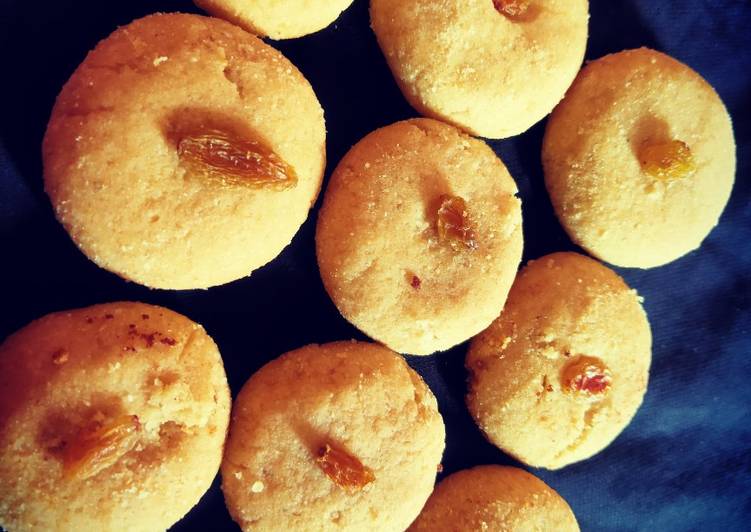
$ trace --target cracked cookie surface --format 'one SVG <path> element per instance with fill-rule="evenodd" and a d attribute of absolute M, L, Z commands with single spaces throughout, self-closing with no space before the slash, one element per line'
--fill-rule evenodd
<path fill-rule="evenodd" d="M 530 466 L 556 469 L 587 458 L 604 449 L 627 426 L 639 407 L 646 391 L 651 357 L 651 331 L 639 297 L 616 273 L 594 260 L 575 253 L 555 253 L 530 262 L 520 273 L 511 289 L 507 303 L 501 315 L 491 326 L 472 341 L 466 360 L 469 377 L 468 408 L 490 442 Z"/>
<path fill-rule="evenodd" d="M 230 513 L 243 530 L 353 530 L 404 530 L 419 512 L 432 490 L 444 446 L 445 431 L 435 398 L 421 378 L 398 355 L 379 345 L 359 342 L 337 342 L 323 345 L 311 345 L 292 351 L 269 363 L 250 378 L 241 391 L 235 403 L 227 448 L 222 465 L 222 487 Z"/>
<path fill-rule="evenodd" d="M 229 419 L 230 397 L 219 350 L 201 326 L 165 308 L 125 301 L 51 314 L 29 324 L 0 345 L 0 484 L 4 488 L 0 503 L 0 525 L 7 530 L 164 530 L 184 516 L 208 489 L 218 470 Z"/>
<path fill-rule="evenodd" d="M 325 164 L 325 132 L 323 111 L 308 81 L 282 54 L 240 28 L 219 19 L 183 14 L 158 14 L 140 19 L 119 29 L 97 45 L 64 86 L 53 110 L 43 144 L 45 187 L 58 218 L 80 249 L 94 262 L 120 276 L 151 287 L 175 289 L 205 288 L 241 278 L 273 259 L 288 244 L 305 219 L 318 194 Z M 186 149 L 186 139 L 207 139 L 204 145 L 219 148 L 195 154 Z M 269 186 L 281 168 L 289 175 L 289 187 Z M 207 168 L 196 168 L 196 159 Z"/>

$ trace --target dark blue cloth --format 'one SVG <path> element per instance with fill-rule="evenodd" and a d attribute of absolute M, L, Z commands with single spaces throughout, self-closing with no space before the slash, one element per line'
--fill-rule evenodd
<path fill-rule="evenodd" d="M 751 3 L 747 0 L 592 0 L 588 59 L 643 45 L 667 52 L 696 69 L 719 91 L 734 120 L 738 151 L 737 182 L 720 224 L 698 250 L 667 266 L 646 271 L 618 270 L 644 297 L 654 336 L 654 355 L 648 394 L 634 421 L 610 447 L 592 459 L 556 472 L 534 471 L 568 500 L 585 530 L 749 530 L 751 514 L 751 385 L 751 284 L 750 206 L 751 122 Z M 109 2 L 74 0 L 39 2 L 2 0 L 0 10 L 1 89 L 0 210 L 0 338 L 48 312 L 113 300 L 139 300 L 167 306 L 204 324 L 222 350 L 233 394 L 266 361 L 303 344 L 364 337 L 340 317 L 322 288 L 313 251 L 315 211 L 283 254 L 247 279 L 206 291 L 156 292 L 123 281 L 93 265 L 75 247 L 54 218 L 42 187 L 40 144 L 52 104 L 59 89 L 88 50 L 117 26 L 154 11 L 197 11 L 188 0 L 122 0 Z M 347 149 L 370 130 L 416 114 L 398 92 L 369 28 L 366 0 L 357 0 L 335 25 L 314 36 L 274 44 L 307 75 L 325 108 L 329 135 L 327 176 Z M 514 462 L 483 439 L 465 409 L 464 345 L 429 358 L 408 358 L 436 393 L 448 429 L 443 475 L 475 464 Z M 524 206 L 525 260 L 555 251 L 574 248 L 557 223 L 544 188 L 540 160 L 544 121 L 520 137 L 492 143 L 518 182 Z M 175 530 L 234 530 L 217 483 Z"/>

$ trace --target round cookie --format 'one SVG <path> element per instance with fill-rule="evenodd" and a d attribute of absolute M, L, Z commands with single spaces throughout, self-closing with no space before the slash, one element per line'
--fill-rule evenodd
<path fill-rule="evenodd" d="M 523 132 L 547 115 L 561 99 L 581 66 L 585 51 L 588 31 L 588 0 L 448 0 L 441 2 L 430 0 L 370 0 L 371 24 L 389 66 L 402 92 L 411 105 L 422 114 L 450 122 L 476 135 L 491 138 L 506 138 Z"/>
<path fill-rule="evenodd" d="M 318 262 L 325 287 L 343 316 L 367 334 L 400 353 L 425 355 L 452 347 L 485 329 L 500 312 L 520 261 L 522 249 L 521 209 L 515 184 L 502 162 L 484 142 L 471 138 L 453 127 L 427 118 L 393 123 L 366 136 L 347 153 L 332 174 L 319 215 L 316 238 Z"/>
<path fill-rule="evenodd" d="M 299 37 L 316 32 L 326 27 L 336 20 L 343 11 L 349 7 L 353 0 L 194 0 L 195 4 L 213 15 L 230 21 L 260 36 L 267 36 L 273 39 L 286 39 Z"/>
<path fill-rule="evenodd" d="M 572 239 L 594 256 L 617 266 L 648 268 L 668 263 L 697 248 L 717 223 L 731 192 L 735 173 L 735 144 L 730 117 L 720 98 L 709 84 L 690 68 L 665 54 L 644 48 L 609 55 L 588 64 L 582 71 L 548 122 L 542 153 L 546 184 L 559 219 Z"/>
<path fill-rule="evenodd" d="M 324 531 L 403 530 L 415 519 L 431 492 L 444 446 L 445 431 L 435 398 L 420 377 L 398 355 L 379 345 L 352 341 L 307 346 L 288 353 L 264 366 L 245 384 L 235 403 L 227 447 L 222 466 L 222 487 L 230 513 L 243 530 Z"/>
<path fill-rule="evenodd" d="M 489 328 L 472 341 L 465 363 L 470 374 L 467 405 L 475 420 L 490 441 L 509 454 L 530 466 L 557 469 L 592 456 L 606 447 L 628 424 L 641 404 L 647 385 L 651 354 L 651 336 L 650 327 L 635 290 L 630 289 L 616 273 L 590 258 L 574 253 L 557 253 L 529 262 L 515 281 L 502 314 Z"/>
<path fill-rule="evenodd" d="M 448 532 L 493 530 L 579 532 L 579 526 L 571 509 L 562 497 L 538 478 L 519 468 L 487 465 L 460 471 L 448 476 L 438 485 L 426 504 L 417 520 L 409 527 L 409 532 Z"/>
<path fill-rule="evenodd" d="M 307 80 L 280 53 L 248 33 L 224 21 L 194 15 L 166 14 L 148 16 L 121 28 L 97 45 L 63 88 L 53 110 L 43 145 L 45 184 L 57 216 L 80 249 L 98 265 L 132 281 L 152 287 L 175 289 L 203 288 L 239 279 L 274 258 L 290 241 L 307 216 L 319 190 L 325 162 L 325 132 L 323 112 Z"/>
<path fill-rule="evenodd" d="M 0 347 L 0 528 L 9 530 L 165 530 L 185 515 L 208 489 L 218 472 L 229 419 L 230 396 L 219 350 L 201 326 L 165 308 L 138 303 L 112 303 L 47 315 L 10 336 Z"/>

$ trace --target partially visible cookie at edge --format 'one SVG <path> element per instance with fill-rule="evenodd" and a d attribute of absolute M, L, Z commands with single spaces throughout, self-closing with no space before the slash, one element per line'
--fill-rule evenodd
<path fill-rule="evenodd" d="M 370 0 L 371 26 L 396 81 L 408 102 L 422 114 L 454 124 L 475 135 L 491 138 L 507 138 L 524 132 L 548 114 L 561 99 L 575 77 L 584 59 L 588 33 L 588 0 L 415 0 Z"/>
<path fill-rule="evenodd" d="M 491 465 L 484 465 L 453 473 L 440 482 L 429 499 L 418 518 L 409 528 L 409 532 L 444 532 L 492 530 L 578 532 L 579 526 L 571 509 L 562 497 L 538 478 L 519 468 Z"/>
<path fill-rule="evenodd" d="M 9 531 L 27 530 L 165 530 L 182 518 L 209 488 L 219 468 L 229 419 L 230 395 L 219 350 L 203 328 L 187 318 L 165 308 L 123 301 L 45 315 L 9 337 L 0 348 L 0 526 Z"/>
<path fill-rule="evenodd" d="M 267 36 L 273 39 L 287 39 L 301 37 L 321 30 L 333 23 L 345 9 L 349 7 L 353 0 L 194 0 L 196 5 L 213 15 L 230 21 L 261 37 Z"/>

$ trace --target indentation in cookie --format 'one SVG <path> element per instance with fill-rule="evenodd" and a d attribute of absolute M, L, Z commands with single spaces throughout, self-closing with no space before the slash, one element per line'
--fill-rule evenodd
<path fill-rule="evenodd" d="M 437 244 L 436 224 L 436 214 L 440 206 L 440 198 L 445 195 L 452 195 L 453 191 L 448 179 L 437 169 L 429 169 L 430 175 L 420 176 L 419 183 L 420 196 L 422 201 L 424 218 L 421 222 L 422 234 L 422 238 L 426 239 L 431 246 Z M 427 132 L 424 134 L 428 135 L 431 133 Z"/>
<path fill-rule="evenodd" d="M 245 89 L 237 67 L 228 62 L 224 67 L 222 72 L 227 81 L 231 83 L 234 87 L 237 93 L 240 98 L 244 98 L 245 94 Z"/>
<path fill-rule="evenodd" d="M 630 145 L 634 156 L 638 158 L 641 147 L 646 143 L 657 143 L 667 141 L 671 139 L 670 127 L 668 123 L 664 118 L 650 114 L 647 114 L 638 119 L 631 129 L 629 136 Z"/>
<path fill-rule="evenodd" d="M 142 468 L 156 467 L 165 462 L 171 457 L 179 455 L 182 448 L 189 435 L 191 430 L 183 424 L 174 420 L 170 420 L 159 424 L 157 429 L 148 439 L 144 439 L 136 448 L 138 455 L 138 466 Z"/>
<path fill-rule="evenodd" d="M 268 142 L 257 133 L 238 121 L 220 113 L 204 109 L 192 108 L 180 108 L 172 113 L 165 122 L 163 130 L 169 144 L 176 150 L 179 166 L 187 179 L 201 179 L 223 185 L 282 190 L 294 187 L 297 182 L 297 176 L 293 168 L 283 160 L 269 147 Z"/>
<path fill-rule="evenodd" d="M 177 382 L 180 377 L 177 371 L 171 370 L 165 370 L 149 375 L 146 380 L 146 388 L 153 388 L 157 390 L 168 388 Z"/>
<path fill-rule="evenodd" d="M 180 448 L 187 436 L 189 431 L 185 425 L 176 421 L 166 421 L 160 425 L 158 435 L 159 433 L 159 447 L 163 453 L 168 453 L 173 452 Z"/>
<path fill-rule="evenodd" d="M 51 358 L 53 364 L 57 366 L 61 366 L 67 363 L 70 357 L 70 354 L 68 350 L 64 348 L 59 348 L 52 353 Z"/>

